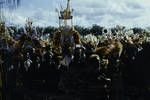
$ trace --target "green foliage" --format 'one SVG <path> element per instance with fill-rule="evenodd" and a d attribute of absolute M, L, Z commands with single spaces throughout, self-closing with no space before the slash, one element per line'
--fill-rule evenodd
<path fill-rule="evenodd" d="M 133 30 L 135 34 L 138 33 L 138 34 L 143 32 L 143 29 L 141 28 L 136 27 L 134 28 L 133 29 Z"/>
<path fill-rule="evenodd" d="M 55 31 L 56 33 L 57 28 L 52 26 L 49 26 L 45 28 L 44 33 L 52 33 L 52 35 Z"/>
<path fill-rule="evenodd" d="M 102 31 L 103 27 L 99 26 L 95 24 L 94 24 L 90 30 L 90 32 L 96 35 L 101 35 L 102 33 Z"/>
<path fill-rule="evenodd" d="M 76 25 L 75 28 L 81 35 L 85 35 L 90 34 L 90 28 L 87 28 Z"/>
<path fill-rule="evenodd" d="M 75 30 L 77 30 L 80 34 L 80 35 L 84 36 L 91 33 L 97 36 L 100 35 L 102 35 L 102 31 L 104 27 L 96 25 L 95 23 L 92 27 L 85 27 L 77 25 L 74 26 Z M 57 27 L 51 26 L 45 27 L 41 27 L 37 26 L 36 29 L 38 34 L 42 34 L 41 33 L 45 34 L 50 33 L 51 35 L 51 36 L 59 29 Z M 15 31 L 13 32 L 16 34 L 21 34 L 23 31 L 23 27 L 21 27 L 17 29 L 17 27 L 15 26 L 11 26 L 10 28 Z M 144 29 L 135 27 L 136 28 L 132 28 L 135 34 L 136 33 L 142 33 Z M 115 27 L 113 28 L 111 28 L 112 33 L 116 32 L 115 31 Z"/>

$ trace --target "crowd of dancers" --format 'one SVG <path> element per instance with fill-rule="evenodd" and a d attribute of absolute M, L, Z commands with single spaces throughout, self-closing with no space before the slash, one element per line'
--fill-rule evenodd
<path fill-rule="evenodd" d="M 150 49 L 150 44 L 148 40 L 148 33 L 143 33 L 127 35 L 123 34 L 110 35 L 106 35 L 96 36 L 92 34 L 85 36 L 81 36 L 79 44 L 67 45 L 59 47 L 53 46 L 53 38 L 49 38 L 49 40 L 43 40 L 36 37 L 36 35 L 22 32 L 20 37 L 16 39 L 15 35 L 11 36 L 6 34 L 1 35 L 0 43 L 1 47 L 0 52 L 0 73 L 1 71 L 2 88 L 3 98 L 8 99 L 10 95 L 14 95 L 10 98 L 19 98 L 19 95 L 31 94 L 28 92 L 21 93 L 15 97 L 15 88 L 21 88 L 39 91 L 48 91 L 52 93 L 59 93 L 70 94 L 83 95 L 82 98 L 86 99 L 91 97 L 96 99 L 103 98 L 103 100 L 148 100 L 150 91 L 149 80 L 149 67 L 150 63 L 149 59 L 150 55 L 149 51 Z M 30 29 L 26 32 L 31 32 Z M 3 34 L 2 30 L 0 34 Z M 93 89 L 93 92 L 89 91 Z"/>

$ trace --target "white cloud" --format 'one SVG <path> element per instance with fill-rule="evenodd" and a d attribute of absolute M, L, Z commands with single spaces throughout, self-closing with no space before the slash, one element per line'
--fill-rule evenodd
<path fill-rule="evenodd" d="M 135 27 L 133 26 L 145 27 L 150 26 L 149 21 L 150 23 L 150 18 L 149 20 L 150 14 L 149 15 L 150 7 L 150 1 L 148 0 L 100 0 L 70 0 L 72 1 L 71 3 L 74 9 L 75 9 L 74 14 L 74 23 L 79 25 L 86 26 L 90 26 L 93 24 L 98 24 L 100 25 L 109 27 L 114 26 L 118 24 L 124 25 L 128 27 Z M 11 20 L 15 23 L 22 24 L 24 24 L 26 18 L 28 18 L 29 17 L 34 19 L 36 25 L 46 26 L 50 25 L 57 26 L 58 24 L 58 19 L 56 11 L 55 13 L 55 8 L 57 8 L 62 4 L 64 8 L 66 5 L 66 0 L 22 0 L 22 4 L 21 7 L 14 12 L 14 16 L 11 16 L 13 20 Z"/>

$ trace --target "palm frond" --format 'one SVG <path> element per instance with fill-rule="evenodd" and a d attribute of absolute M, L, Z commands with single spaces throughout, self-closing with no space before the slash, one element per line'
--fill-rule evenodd
<path fill-rule="evenodd" d="M 3 0 L 5 4 L 5 8 L 6 7 L 10 9 L 15 9 L 20 5 L 21 1 L 22 0 Z"/>

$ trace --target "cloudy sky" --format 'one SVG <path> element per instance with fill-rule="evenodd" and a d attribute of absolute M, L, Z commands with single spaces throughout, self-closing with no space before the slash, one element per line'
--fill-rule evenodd
<path fill-rule="evenodd" d="M 74 14 L 73 12 L 74 18 L 74 24 L 77 25 L 85 26 L 86 27 L 94 25 L 92 24 L 97 24 L 102 26 L 111 27 L 118 25 L 124 25 L 128 27 L 146 27 L 150 26 L 150 0 L 71 0 L 71 4 L 74 9 Z M 35 25 L 46 26 L 52 25 L 53 26 L 58 26 L 58 19 L 57 14 L 55 11 L 56 7 L 60 9 L 61 4 L 64 8 L 66 5 L 66 1 L 68 0 L 22 0 L 20 7 L 17 10 L 9 12 L 9 17 L 10 23 L 12 22 L 16 24 L 21 24 L 23 25 L 28 17 L 32 19 Z"/>

